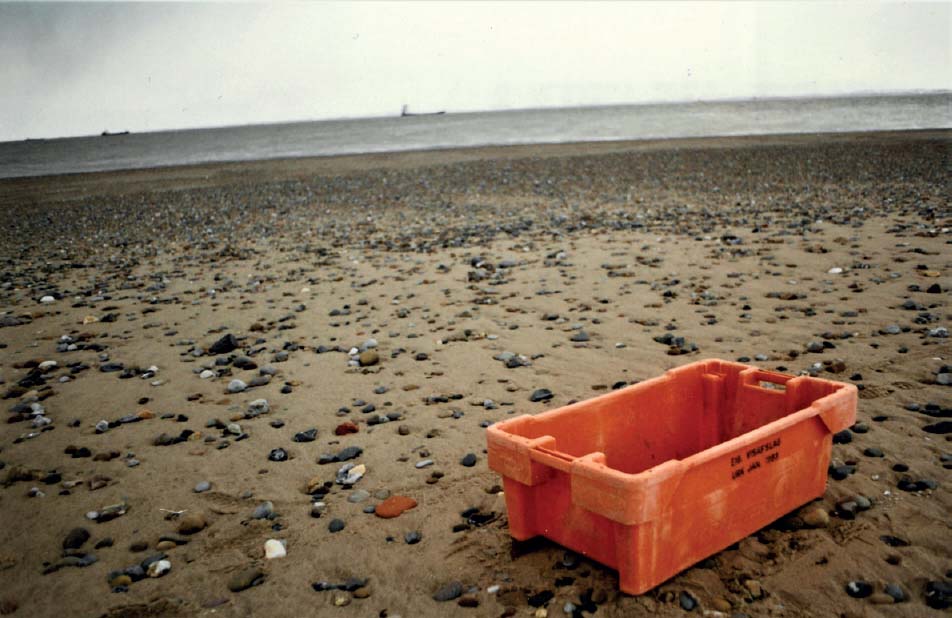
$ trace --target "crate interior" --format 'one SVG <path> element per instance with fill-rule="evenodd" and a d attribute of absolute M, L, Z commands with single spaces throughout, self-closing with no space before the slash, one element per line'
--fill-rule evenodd
<path fill-rule="evenodd" d="M 804 408 L 839 388 L 835 383 L 805 377 L 793 378 L 788 382 L 754 380 L 751 371 L 741 376 L 748 366 L 720 361 L 706 361 L 685 367 L 671 375 L 625 388 L 615 392 L 534 417 L 528 422 L 515 424 L 509 431 L 530 438 L 552 435 L 556 443 L 551 449 L 576 458 L 596 451 L 604 453 L 609 467 L 628 473 L 638 473 L 671 459 L 682 459 L 748 432 Z"/>

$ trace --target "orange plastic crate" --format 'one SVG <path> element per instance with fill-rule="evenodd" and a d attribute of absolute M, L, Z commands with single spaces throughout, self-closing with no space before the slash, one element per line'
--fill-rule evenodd
<path fill-rule="evenodd" d="M 618 570 L 621 591 L 640 595 L 697 562 L 716 553 L 825 492 L 833 434 L 855 423 L 858 389 L 853 385 L 810 377 L 793 377 L 734 362 L 705 360 L 667 371 L 664 375 L 598 397 L 533 416 L 526 415 L 492 425 L 487 430 L 489 467 L 503 476 L 510 531 L 514 539 L 523 540 L 540 535 Z"/>

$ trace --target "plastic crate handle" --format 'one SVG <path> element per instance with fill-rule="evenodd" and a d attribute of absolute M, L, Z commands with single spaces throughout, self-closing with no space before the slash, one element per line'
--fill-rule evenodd
<path fill-rule="evenodd" d="M 741 378 L 744 384 L 769 392 L 783 394 L 784 391 L 766 388 L 760 385 L 760 382 L 766 382 L 779 385 L 784 386 L 795 376 L 771 372 L 755 368 L 741 371 Z"/>
<path fill-rule="evenodd" d="M 529 456 L 532 460 L 542 464 L 559 470 L 566 473 L 570 473 L 572 465 L 575 461 L 575 457 L 571 457 L 559 452 L 550 450 L 543 447 L 536 446 L 529 450 Z"/>

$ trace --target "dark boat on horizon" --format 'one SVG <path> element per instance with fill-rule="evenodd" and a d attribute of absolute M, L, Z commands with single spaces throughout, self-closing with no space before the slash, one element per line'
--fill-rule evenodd
<path fill-rule="evenodd" d="M 129 131 L 111 132 L 107 130 L 104 130 L 101 134 L 101 136 L 112 136 L 127 135 L 131 132 Z"/>

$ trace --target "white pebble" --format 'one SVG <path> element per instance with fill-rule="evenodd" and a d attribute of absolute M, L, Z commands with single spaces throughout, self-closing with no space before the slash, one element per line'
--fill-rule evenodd
<path fill-rule="evenodd" d="M 839 274 L 843 273 L 843 268 L 839 267 L 833 267 L 828 270 L 828 274 Z"/>
<path fill-rule="evenodd" d="M 208 379 L 214 376 L 215 376 L 215 372 L 207 369 L 202 371 L 198 376 L 202 379 Z"/>
<path fill-rule="evenodd" d="M 42 297 L 41 296 L 40 302 L 45 304 L 49 304 L 55 302 L 56 299 L 52 296 L 50 295 L 46 295 Z"/>
<path fill-rule="evenodd" d="M 270 539 L 265 542 L 264 548 L 265 550 L 265 557 L 268 559 L 272 559 L 281 558 L 286 556 L 286 549 L 284 545 L 281 541 L 274 539 Z"/>
<path fill-rule="evenodd" d="M 149 577 L 157 578 L 162 576 L 169 572 L 172 566 L 170 561 L 166 560 L 159 560 L 149 565 L 148 572 Z"/>
<path fill-rule="evenodd" d="M 265 414 L 270 412 L 270 406 L 267 400 L 263 398 L 254 400 L 248 404 L 249 412 L 256 414 Z"/>

